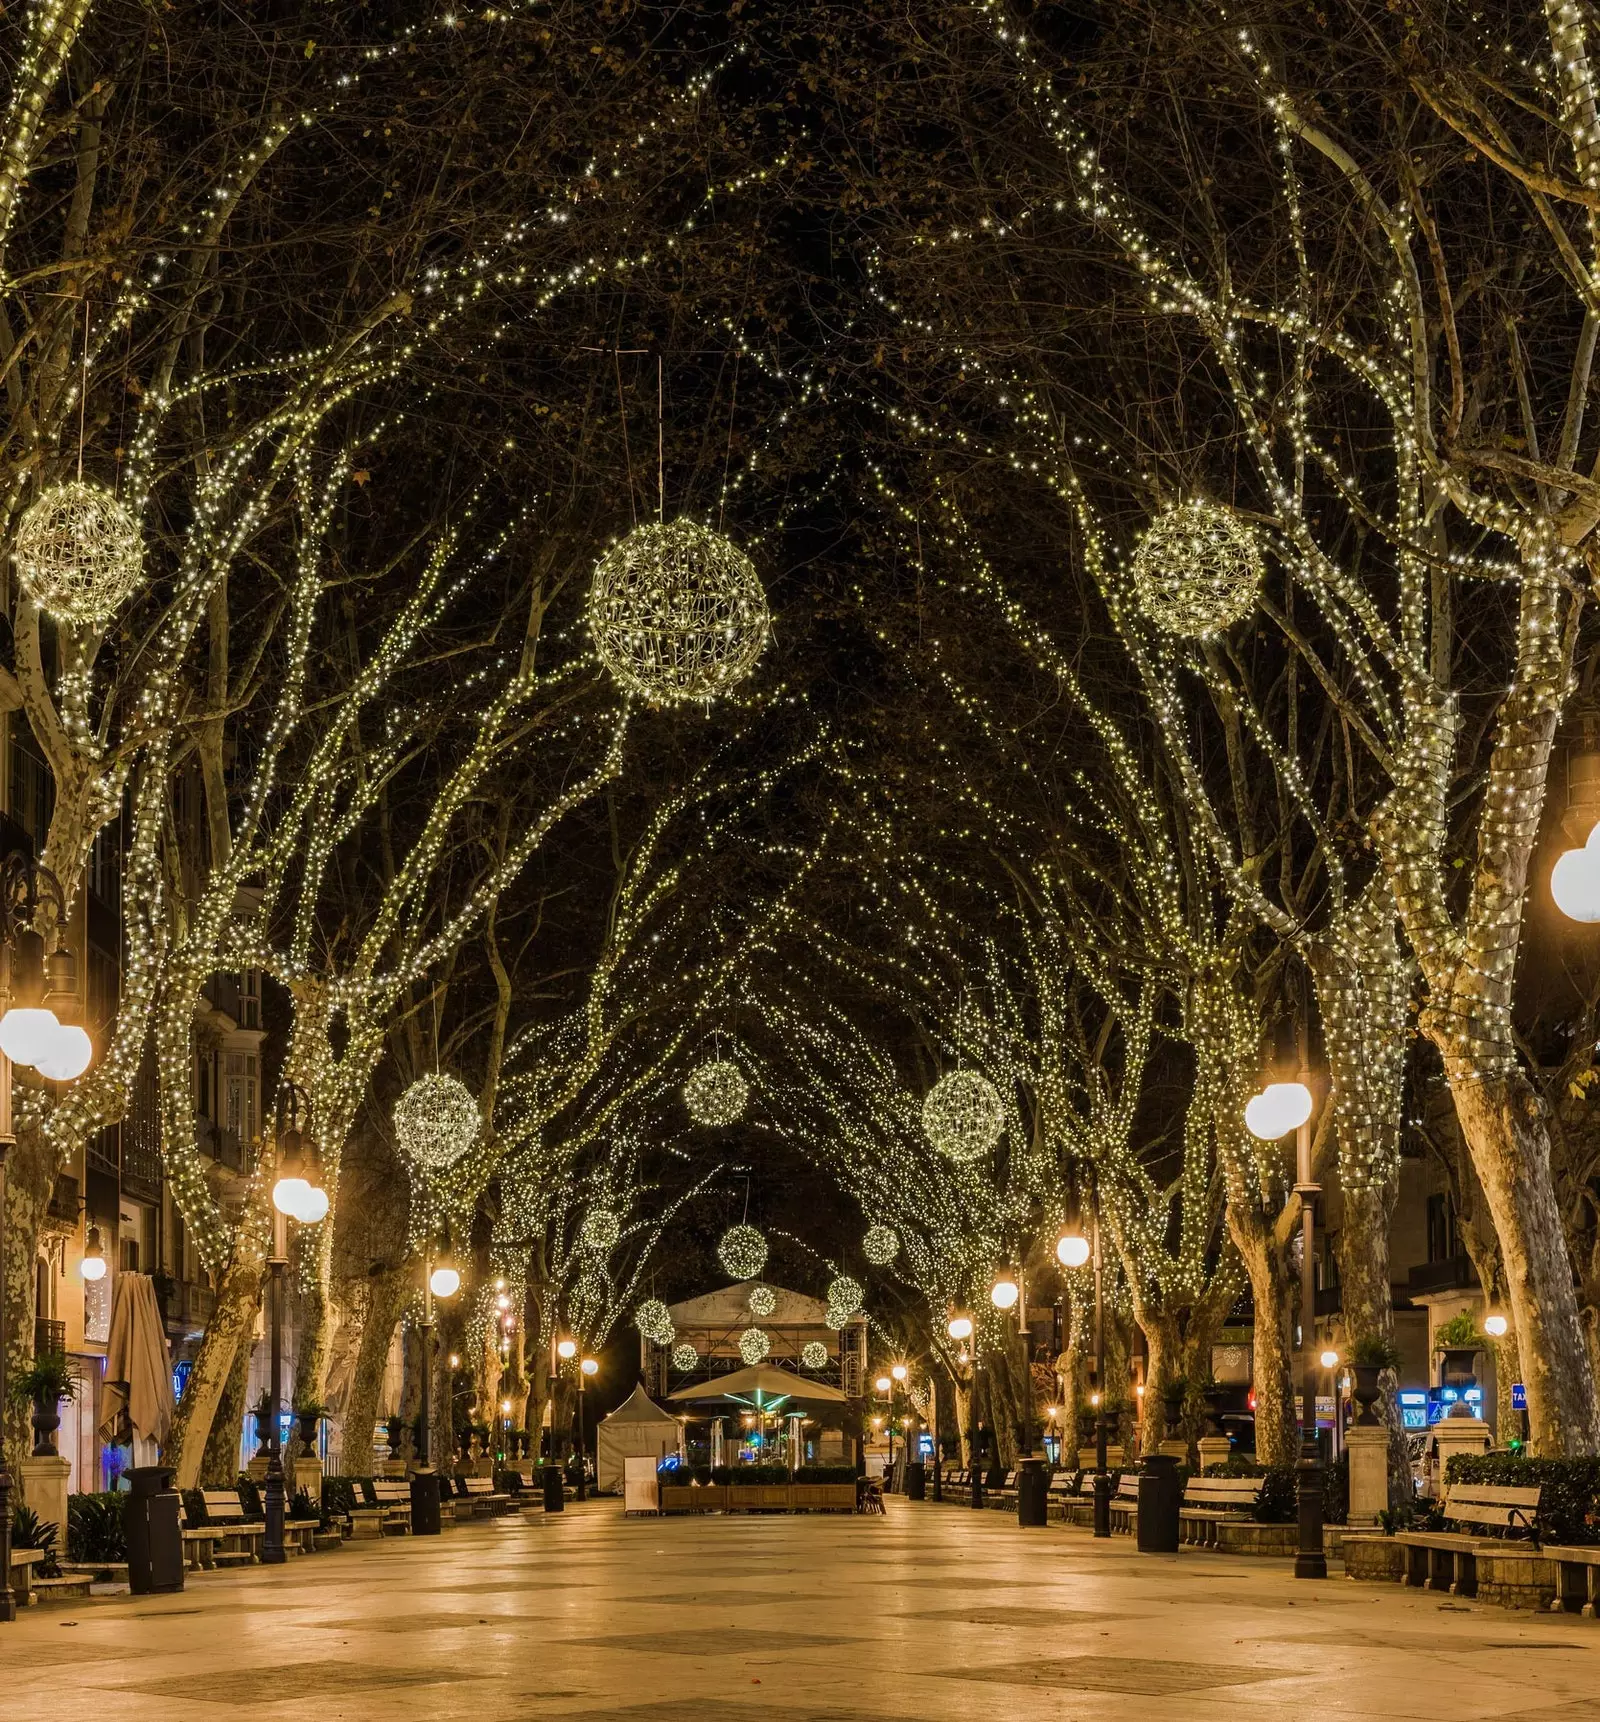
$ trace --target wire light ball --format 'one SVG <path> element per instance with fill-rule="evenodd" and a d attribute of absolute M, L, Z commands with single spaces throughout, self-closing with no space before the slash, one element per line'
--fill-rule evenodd
<path fill-rule="evenodd" d="M 739 1340 L 739 1349 L 742 1360 L 748 1365 L 759 1364 L 769 1353 L 771 1348 L 769 1336 L 759 1326 L 751 1326 L 742 1333 Z"/>
<path fill-rule="evenodd" d="M 699 1366 L 700 1358 L 696 1348 L 691 1344 L 684 1342 L 676 1345 L 671 1354 L 671 1363 L 676 1370 L 686 1373 L 694 1370 Z"/>
<path fill-rule="evenodd" d="M 885 1266 L 893 1262 L 899 1252 L 900 1240 L 897 1233 L 889 1226 L 879 1223 L 873 1223 L 863 1236 L 862 1251 L 867 1260 L 874 1265 Z"/>
<path fill-rule="evenodd" d="M 829 1360 L 829 1353 L 826 1345 L 818 1340 L 811 1340 L 804 1345 L 801 1352 L 801 1362 L 804 1367 L 813 1371 L 825 1369 Z"/>
<path fill-rule="evenodd" d="M 1173 506 L 1156 518 L 1141 538 L 1132 559 L 1131 574 L 1140 606 L 1155 625 L 1167 633 L 1189 638 L 1205 638 L 1216 634 L 1251 614 L 1264 576 L 1263 556 L 1253 534 L 1232 509 L 1197 499 Z"/>
<path fill-rule="evenodd" d="M 827 1289 L 827 1300 L 829 1307 L 838 1309 L 847 1316 L 853 1315 L 861 1309 L 865 1291 L 859 1282 L 849 1276 L 841 1275 L 831 1281 Z"/>
<path fill-rule="evenodd" d="M 414 1082 L 394 1105 L 393 1124 L 397 1143 L 407 1156 L 425 1169 L 443 1171 L 457 1164 L 477 1140 L 482 1121 L 477 1102 L 465 1085 L 453 1076 L 430 1073 Z"/>
<path fill-rule="evenodd" d="M 640 1305 L 635 1313 L 635 1325 L 646 1340 L 661 1346 L 671 1346 L 676 1336 L 676 1330 L 667 1306 L 660 1299 L 649 1299 Z"/>
<path fill-rule="evenodd" d="M 580 1241 L 583 1247 L 598 1255 L 606 1255 L 618 1243 L 621 1233 L 620 1217 L 613 1211 L 607 1208 L 596 1208 L 587 1213 L 580 1230 Z"/>
<path fill-rule="evenodd" d="M 769 1317 L 777 1306 L 777 1293 L 772 1287 L 765 1285 L 756 1285 L 750 1291 L 747 1302 L 752 1313 L 758 1317 Z"/>
<path fill-rule="evenodd" d="M 825 1316 L 825 1324 L 830 1330 L 838 1331 L 847 1325 L 852 1318 L 850 1313 L 842 1310 L 833 1305 L 828 1305 Z"/>
<path fill-rule="evenodd" d="M 997 1145 L 1005 1129 L 1004 1107 L 994 1085 L 977 1070 L 959 1069 L 941 1078 L 926 1095 L 922 1110 L 923 1128 L 933 1148 L 953 1160 L 963 1162 L 980 1158 Z"/>
<path fill-rule="evenodd" d="M 106 623 L 138 588 L 142 572 L 143 545 L 137 518 L 110 492 L 90 482 L 71 480 L 46 490 L 30 505 L 18 525 L 13 544 L 13 557 L 26 594 L 51 614 L 75 625 L 99 627 Z"/>
<path fill-rule="evenodd" d="M 740 684 L 753 669 L 769 637 L 770 619 L 765 594 L 753 562 L 723 536 L 690 519 L 679 519 L 667 524 L 642 523 L 609 550 L 598 562 L 588 600 L 588 617 L 598 656 L 612 677 L 627 691 L 657 705 L 710 700 Z"/>
<path fill-rule="evenodd" d="M 768 1248 L 766 1239 L 758 1229 L 747 1224 L 739 1224 L 726 1231 L 718 1244 L 718 1255 L 724 1267 L 736 1280 L 753 1279 L 759 1276 L 767 1260 Z"/>
<path fill-rule="evenodd" d="M 718 1059 L 702 1064 L 690 1076 L 684 1087 L 685 1105 L 695 1123 L 713 1127 L 725 1127 L 738 1121 L 743 1115 L 748 1099 L 748 1084 L 738 1065 L 728 1060 Z"/>

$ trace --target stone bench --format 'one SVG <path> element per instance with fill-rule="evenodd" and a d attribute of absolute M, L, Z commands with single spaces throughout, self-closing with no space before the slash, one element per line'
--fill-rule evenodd
<path fill-rule="evenodd" d="M 202 1489 L 201 1493 L 204 1509 L 204 1523 L 196 1528 L 216 1534 L 217 1540 L 211 1552 L 212 1566 L 255 1565 L 259 1560 L 260 1548 L 265 1528 L 261 1521 L 248 1519 L 237 1490 Z"/>
<path fill-rule="evenodd" d="M 411 1530 L 411 1485 L 407 1478 L 380 1478 L 373 1480 L 375 1509 L 381 1516 L 378 1526 L 378 1535 L 408 1535 Z"/>
<path fill-rule="evenodd" d="M 1494 1539 L 1462 1530 L 1399 1532 L 1393 1540 L 1403 1551 L 1403 1581 L 1411 1586 L 1524 1606 L 1547 1606 L 1557 1595 L 1556 1567 L 1539 1548 L 1536 1526 L 1541 1489 L 1451 1484 L 1442 1503 L 1446 1525 L 1467 1525 L 1501 1530 L 1502 1536 Z M 1518 1544 L 1511 1537 L 1519 1525 L 1527 1531 L 1527 1540 Z"/>
<path fill-rule="evenodd" d="M 1139 1479 L 1137 1474 L 1130 1472 L 1121 1475 L 1110 1503 L 1111 1528 L 1114 1534 L 1137 1534 Z"/>
<path fill-rule="evenodd" d="M 19 1608 L 28 1607 L 33 1599 L 33 1567 L 44 1559 L 43 1550 L 17 1548 L 13 1546 L 10 1556 L 10 1571 L 9 1580 L 15 1600 Z"/>
<path fill-rule="evenodd" d="M 465 1476 L 457 1479 L 461 1492 L 458 1498 L 469 1503 L 476 1516 L 497 1516 L 514 1511 L 516 1502 L 510 1494 L 496 1491 L 491 1477 Z"/>
<path fill-rule="evenodd" d="M 1545 1545 L 1542 1555 L 1554 1565 L 1556 1580 L 1556 1594 L 1551 1605 L 1553 1612 L 1576 1613 L 1587 1619 L 1597 1619 L 1597 1607 L 1600 1603 L 1600 1545 Z"/>
<path fill-rule="evenodd" d="M 1261 1478 L 1202 1477 L 1192 1479 L 1186 1486 L 1179 1513 L 1180 1541 L 1191 1546 L 1217 1547 L 1219 1525 L 1226 1521 L 1247 1518 L 1253 1513 L 1261 1491 Z"/>
<path fill-rule="evenodd" d="M 1004 1510 L 1015 1506 L 1015 1494 L 1018 1471 L 1013 1468 L 1005 1471 L 999 1483 L 985 1487 L 985 1503 L 987 1507 Z"/>

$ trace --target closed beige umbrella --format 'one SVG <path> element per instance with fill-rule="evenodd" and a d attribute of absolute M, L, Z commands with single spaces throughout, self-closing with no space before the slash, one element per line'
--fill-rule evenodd
<path fill-rule="evenodd" d="M 135 1436 L 164 1445 L 176 1414 L 168 1346 L 151 1276 L 124 1271 L 116 1275 L 99 1430 L 102 1436 L 116 1441 L 130 1429 Z"/>

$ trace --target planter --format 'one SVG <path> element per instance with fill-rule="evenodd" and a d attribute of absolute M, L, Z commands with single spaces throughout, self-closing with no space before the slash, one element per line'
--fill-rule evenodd
<path fill-rule="evenodd" d="M 856 1507 L 856 1489 L 853 1483 L 824 1484 L 795 1484 L 790 1486 L 791 1508 L 797 1511 L 841 1511 L 854 1512 Z"/>
<path fill-rule="evenodd" d="M 1446 1347 L 1443 1352 L 1441 1375 L 1442 1385 L 1457 1391 L 1458 1399 L 1447 1415 L 1453 1418 L 1475 1416 L 1465 1399 L 1465 1391 L 1477 1385 L 1474 1369 L 1477 1353 L 1474 1347 Z"/>
<path fill-rule="evenodd" d="M 711 1485 L 664 1485 L 660 1486 L 660 1503 L 663 1514 L 684 1513 L 698 1513 L 723 1510 L 727 1507 L 727 1486 Z"/>
<path fill-rule="evenodd" d="M 1221 1420 L 1225 1392 L 1221 1388 L 1206 1388 L 1204 1392 L 1204 1427 L 1201 1432 L 1201 1437 L 1213 1439 L 1226 1436 Z"/>
<path fill-rule="evenodd" d="M 36 1398 L 32 1401 L 31 1423 L 34 1435 L 33 1457 L 57 1457 L 56 1432 L 60 1427 L 59 1401 Z"/>
<path fill-rule="evenodd" d="M 321 1412 L 296 1412 L 297 1433 L 302 1444 L 302 1456 L 311 1457 L 316 1455 L 317 1438 L 321 1417 Z"/>
<path fill-rule="evenodd" d="M 1353 1397 L 1361 1410 L 1355 1422 L 1363 1426 L 1373 1426 L 1380 1422 L 1372 1409 L 1381 1396 L 1380 1379 L 1382 1366 L 1353 1365 Z"/>

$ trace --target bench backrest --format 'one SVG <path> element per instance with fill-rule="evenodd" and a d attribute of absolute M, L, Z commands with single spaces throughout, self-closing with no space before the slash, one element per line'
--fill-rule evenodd
<path fill-rule="evenodd" d="M 409 1504 L 411 1496 L 410 1482 L 405 1479 L 377 1478 L 373 1480 L 374 1495 L 378 1505 Z"/>
<path fill-rule="evenodd" d="M 1120 1500 L 1137 1500 L 1139 1482 L 1138 1475 L 1131 1473 L 1126 1473 L 1120 1477 L 1116 1492 L 1116 1498 Z"/>
<path fill-rule="evenodd" d="M 1048 1492 L 1057 1495 L 1074 1493 L 1073 1485 L 1076 1473 L 1067 1471 L 1059 1471 L 1051 1477 L 1048 1487 Z"/>
<path fill-rule="evenodd" d="M 1261 1478 L 1239 1477 L 1200 1477 L 1191 1480 L 1184 1489 L 1184 1504 L 1189 1506 L 1228 1509 L 1245 1509 L 1254 1505 L 1261 1491 L 1262 1482 Z"/>
<path fill-rule="evenodd" d="M 202 1495 L 207 1521 L 215 1524 L 245 1522 L 246 1515 L 237 1490 L 204 1489 Z"/>
<path fill-rule="evenodd" d="M 1475 1485 L 1449 1485 L 1446 1490 L 1443 1512 L 1447 1521 L 1488 1526 L 1509 1530 L 1514 1528 L 1526 1530 L 1536 1518 L 1541 1494 L 1540 1487 L 1522 1488 Z"/>
<path fill-rule="evenodd" d="M 487 1477 L 473 1476 L 466 1476 L 465 1481 L 466 1494 L 471 1495 L 491 1495 L 495 1492 L 493 1480 Z"/>

